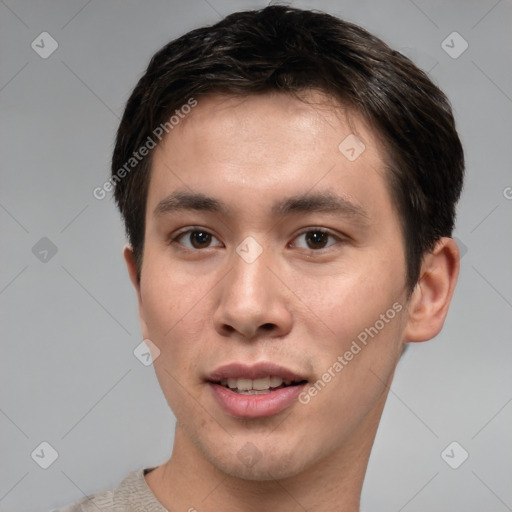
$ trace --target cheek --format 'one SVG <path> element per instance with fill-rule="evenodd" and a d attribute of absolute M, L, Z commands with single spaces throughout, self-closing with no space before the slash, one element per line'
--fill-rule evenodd
<path fill-rule="evenodd" d="M 311 420 L 316 415 L 327 438 L 341 440 L 348 436 L 379 403 L 383 405 L 394 370 L 400 356 L 402 326 L 403 304 L 399 301 L 386 303 L 381 294 L 378 300 L 371 304 L 362 300 L 349 302 L 343 311 L 337 310 L 332 313 L 331 321 L 337 337 L 323 338 L 314 350 L 316 379 L 302 397 L 305 408 L 310 407 L 308 416 Z"/>
<path fill-rule="evenodd" d="M 326 322 L 335 334 L 324 340 L 318 354 L 326 354 L 321 358 L 324 365 L 323 372 L 330 370 L 340 377 L 333 387 L 338 387 L 340 400 L 351 403 L 357 398 L 362 402 L 370 401 L 380 394 L 393 371 L 401 353 L 405 307 L 405 297 L 402 293 L 401 281 L 390 269 L 387 274 L 378 273 L 352 278 L 344 283 L 342 289 L 332 290 L 330 295 L 337 298 L 337 305 L 323 302 Z"/>
<path fill-rule="evenodd" d="M 400 264 L 390 266 L 389 261 L 375 258 L 373 266 L 363 261 L 359 273 L 353 270 L 345 275 L 334 276 L 324 282 L 324 293 L 311 293 L 306 301 L 315 315 L 308 314 L 309 320 L 303 321 L 307 326 L 309 339 L 314 340 L 313 346 L 306 348 L 315 364 L 316 382 L 311 398 L 318 413 L 331 418 L 332 428 L 347 428 L 347 416 L 355 422 L 372 407 L 385 391 L 400 355 L 405 307 L 404 298 L 401 293 L 403 280 Z M 304 283 L 302 293 L 306 294 L 308 283 Z M 308 400 L 309 396 L 304 396 L 304 401 Z M 343 415 L 338 414 L 340 410 L 344 411 Z"/>
<path fill-rule="evenodd" d="M 346 271 L 320 278 L 303 275 L 296 283 L 296 295 L 301 298 L 304 305 L 303 322 L 309 327 L 311 339 L 316 339 L 316 344 L 329 351 L 341 350 L 367 328 L 379 322 L 378 327 L 381 327 L 380 315 L 384 314 L 391 309 L 385 320 L 394 319 L 396 311 L 392 307 L 396 301 L 401 301 L 403 277 L 400 266 L 395 267 L 382 260 L 376 263 L 376 259 L 372 262 L 362 262 Z M 388 330 L 388 321 L 385 328 Z"/>
<path fill-rule="evenodd" d="M 192 278 L 185 273 L 175 269 L 169 269 L 167 265 L 160 265 L 151 263 L 148 267 L 154 270 L 146 271 L 145 279 L 141 286 L 141 291 L 143 306 L 143 312 L 148 331 L 148 337 L 157 345 L 161 352 L 162 360 L 166 360 L 166 365 L 176 371 L 178 360 L 182 366 L 188 366 L 192 355 L 199 356 L 197 342 L 202 339 L 211 320 L 204 310 L 207 303 L 205 295 L 208 289 L 208 284 L 196 277 Z"/>
<path fill-rule="evenodd" d="M 183 283 L 175 278 L 181 273 L 166 270 L 162 272 L 146 273 L 147 285 L 142 292 L 142 298 L 144 305 L 144 312 L 149 338 L 153 341 L 160 351 L 159 357 L 154 361 L 154 369 L 165 398 L 175 416 L 186 422 L 190 415 L 200 415 L 201 410 L 196 410 L 196 400 L 190 400 L 191 396 L 196 396 L 195 381 L 193 377 L 197 375 L 197 362 L 205 357 L 200 353 L 206 349 L 203 342 L 209 316 L 204 312 L 205 302 L 200 299 L 205 293 L 201 286 L 199 294 L 197 288 L 189 285 L 191 283 Z"/>

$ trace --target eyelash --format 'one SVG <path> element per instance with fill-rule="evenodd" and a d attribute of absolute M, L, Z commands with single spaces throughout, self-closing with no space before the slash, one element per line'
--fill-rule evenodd
<path fill-rule="evenodd" d="M 182 231 L 181 231 L 173 235 L 169 238 L 169 245 L 176 244 L 183 245 L 178 241 L 186 235 L 196 232 L 202 232 L 217 238 L 211 232 L 198 226 L 194 226 Z M 334 238 L 338 243 L 344 241 L 344 237 L 335 234 L 325 228 L 315 227 L 308 227 L 295 236 L 294 240 L 308 233 L 320 233 L 328 235 L 328 237 Z M 329 245 L 318 249 L 302 248 L 304 250 L 308 250 L 313 252 L 317 252 L 328 249 L 336 244 L 331 244 Z M 212 248 L 209 246 L 201 249 L 184 247 L 185 250 L 194 251 L 194 252 Z"/>

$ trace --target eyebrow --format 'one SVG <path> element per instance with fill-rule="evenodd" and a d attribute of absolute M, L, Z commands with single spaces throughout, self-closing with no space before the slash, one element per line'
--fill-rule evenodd
<path fill-rule="evenodd" d="M 271 214 L 276 217 L 291 215 L 298 213 L 332 213 L 346 216 L 361 221 L 368 221 L 368 214 L 362 207 L 346 198 L 327 192 L 317 192 L 315 193 L 305 193 L 289 197 L 274 203 L 271 209 Z M 217 199 L 201 193 L 192 193 L 184 191 L 175 191 L 160 201 L 153 212 L 155 216 L 162 216 L 169 213 L 186 210 L 203 211 L 221 214 L 228 216 L 232 213 L 230 208 L 223 202 Z"/>

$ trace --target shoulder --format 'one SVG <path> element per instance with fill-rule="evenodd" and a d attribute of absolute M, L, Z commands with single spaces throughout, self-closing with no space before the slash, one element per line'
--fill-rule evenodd
<path fill-rule="evenodd" d="M 93 511 L 98 512 L 99 509 L 102 512 L 118 512 L 115 507 L 116 507 L 114 500 L 114 491 L 103 491 L 84 498 L 72 504 L 51 512 L 91 512 Z"/>
<path fill-rule="evenodd" d="M 142 470 L 132 472 L 113 490 L 103 491 L 84 498 L 70 505 L 51 512 L 162 512 L 168 512 L 158 501 L 148 486 L 144 478 L 144 473 L 150 470 Z"/>
<path fill-rule="evenodd" d="M 102 492 L 82 499 L 75 503 L 51 512 L 90 512 L 99 510 L 103 512 L 114 512 L 115 510 L 111 492 Z"/>

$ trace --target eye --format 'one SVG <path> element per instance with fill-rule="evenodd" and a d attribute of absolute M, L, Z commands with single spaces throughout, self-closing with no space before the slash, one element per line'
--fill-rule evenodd
<path fill-rule="evenodd" d="M 327 231 L 322 229 L 311 229 L 304 232 L 298 236 L 295 240 L 299 240 L 304 239 L 305 244 L 301 245 L 296 242 L 295 241 L 293 245 L 300 248 L 307 249 L 323 249 L 330 246 L 335 244 L 339 238 Z M 329 237 L 332 240 L 329 244 Z"/>
<path fill-rule="evenodd" d="M 216 237 L 207 231 L 202 229 L 189 229 L 189 230 L 182 232 L 175 236 L 171 238 L 171 243 L 177 243 L 183 246 L 188 249 L 204 249 L 209 247 L 213 240 L 218 240 Z M 218 245 L 221 245 L 220 241 Z"/>

